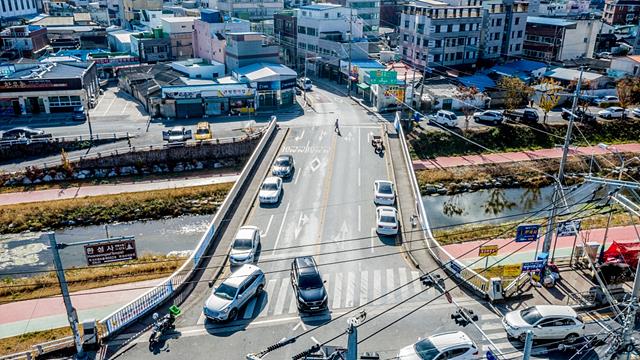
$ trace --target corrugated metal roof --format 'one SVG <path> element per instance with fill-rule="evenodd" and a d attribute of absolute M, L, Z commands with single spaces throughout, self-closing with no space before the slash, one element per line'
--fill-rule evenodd
<path fill-rule="evenodd" d="M 535 17 L 537 16 L 528 16 L 527 19 L 527 23 L 531 23 L 538 24 L 556 26 L 568 26 L 578 24 L 574 21 L 570 21 L 565 19 L 559 18 Z"/>

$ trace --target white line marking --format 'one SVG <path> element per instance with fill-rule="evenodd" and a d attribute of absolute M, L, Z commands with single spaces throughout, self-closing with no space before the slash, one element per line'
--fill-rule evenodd
<path fill-rule="evenodd" d="M 289 306 L 288 313 L 291 314 L 295 313 L 297 310 L 297 300 L 295 294 L 291 297 L 291 298 Z"/>
<path fill-rule="evenodd" d="M 312 341 L 313 341 L 317 344 L 321 344 L 317 339 L 312 336 L 310 337 Z"/>
<path fill-rule="evenodd" d="M 361 168 L 358 168 L 358 187 L 361 187 Z"/>
<path fill-rule="evenodd" d="M 365 271 L 361 271 L 360 282 L 359 306 L 364 304 L 367 302 L 368 294 L 368 271 L 364 270 Z"/>
<path fill-rule="evenodd" d="M 399 268 L 399 281 L 401 285 L 406 284 L 408 281 L 407 269 L 403 267 L 404 268 Z M 406 299 L 410 296 L 409 292 L 409 288 L 410 287 L 406 286 L 400 290 L 400 295 L 402 300 Z"/>
<path fill-rule="evenodd" d="M 281 225 L 278 232 L 275 243 L 273 247 L 272 255 L 274 255 L 283 229 L 286 219 L 290 204 L 290 202 L 288 202 L 286 207 L 282 221 Z"/>
<path fill-rule="evenodd" d="M 296 177 L 294 183 L 295 184 L 297 185 L 299 179 L 302 172 L 303 171 L 298 171 L 298 174 L 297 172 Z"/>
<path fill-rule="evenodd" d="M 268 234 L 272 221 L 274 217 L 274 215 L 272 214 L 269 219 L 266 229 L 263 233 L 260 234 L 261 237 L 266 237 L 267 233 Z"/>
<path fill-rule="evenodd" d="M 358 155 L 362 154 L 361 153 L 361 128 L 358 128 Z"/>
<path fill-rule="evenodd" d="M 373 298 L 375 299 L 381 296 L 382 292 L 381 274 L 381 270 L 374 270 L 373 283 Z M 380 300 L 377 304 L 381 304 Z"/>
<path fill-rule="evenodd" d="M 263 299 L 268 298 L 269 300 L 274 298 L 274 291 L 277 280 L 276 279 L 272 279 L 267 283 L 266 292 L 267 295 L 263 297 Z M 260 310 L 264 310 L 258 316 L 258 317 L 262 317 L 267 315 L 268 311 L 268 305 L 269 307 L 268 301 L 264 309 L 260 309 Z M 260 305 L 261 307 L 262 303 L 262 301 Z"/>
<path fill-rule="evenodd" d="M 203 325 L 205 323 L 206 319 L 205 315 L 201 311 L 201 315 L 200 313 L 199 319 L 198 319 L 196 324 L 199 325 Z"/>
<path fill-rule="evenodd" d="M 126 102 L 125 106 L 123 108 L 120 113 L 122 115 L 125 113 L 126 109 L 129 104 L 129 102 Z"/>
<path fill-rule="evenodd" d="M 413 282 L 414 294 L 416 294 L 420 292 L 422 290 L 420 281 L 415 281 L 420 275 L 418 271 L 411 271 L 411 279 L 414 280 Z"/>
<path fill-rule="evenodd" d="M 345 307 L 349 308 L 354 306 L 355 288 L 355 273 L 351 272 L 349 272 L 347 278 L 347 290 L 345 303 Z"/>
<path fill-rule="evenodd" d="M 394 272 L 392 268 L 386 270 L 386 293 L 388 293 L 387 297 L 388 297 L 388 302 L 393 303 L 395 302 L 396 296 L 396 292 L 394 292 L 390 293 L 394 289 Z"/>
<path fill-rule="evenodd" d="M 295 141 L 299 141 L 300 140 L 304 137 L 305 132 L 304 128 L 298 137 L 297 135 L 294 139 Z"/>
<path fill-rule="evenodd" d="M 278 293 L 278 297 L 276 300 L 276 304 L 274 310 L 274 315 L 279 315 L 283 313 L 284 306 L 286 298 L 288 285 L 288 282 L 284 280 L 286 279 L 282 279 L 280 288 Z"/>
<path fill-rule="evenodd" d="M 361 205 L 358 205 L 358 231 L 360 234 L 361 230 Z"/>
<path fill-rule="evenodd" d="M 244 313 L 242 317 L 244 319 L 248 319 L 252 317 L 257 301 L 258 296 L 254 296 L 251 300 L 247 305 L 245 309 Z"/>
<path fill-rule="evenodd" d="M 302 327 L 302 328 L 305 332 L 307 329 L 302 320 L 300 320 L 293 329 L 293 331 L 295 331 L 299 328 Z"/>
<path fill-rule="evenodd" d="M 374 253 L 375 247 L 374 242 L 377 237 L 376 229 L 375 228 L 371 228 L 371 235 L 370 237 L 371 241 L 370 250 L 371 248 L 371 253 Z"/>
<path fill-rule="evenodd" d="M 333 299 L 331 306 L 332 309 L 340 308 L 341 300 L 342 284 L 343 274 L 341 273 L 337 273 L 335 278 L 334 285 L 334 295 L 332 301 Z"/>
<path fill-rule="evenodd" d="M 107 115 L 109 113 L 111 106 L 112 106 L 116 99 L 116 97 L 114 97 L 107 109 L 104 114 L 105 115 Z"/>

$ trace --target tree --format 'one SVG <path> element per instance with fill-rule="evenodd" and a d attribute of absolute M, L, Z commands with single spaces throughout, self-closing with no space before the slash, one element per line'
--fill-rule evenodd
<path fill-rule="evenodd" d="M 476 87 L 464 87 L 459 87 L 455 98 L 461 102 L 461 106 L 460 108 L 464 116 L 465 124 L 465 130 L 468 130 L 471 116 L 475 113 L 476 107 L 473 103 L 475 100 L 479 92 Z"/>
<path fill-rule="evenodd" d="M 504 76 L 498 82 L 498 87 L 506 92 L 505 107 L 509 110 L 514 110 L 528 103 L 533 93 L 533 89 L 524 83 L 521 79 L 514 77 L 508 77 Z"/>
<path fill-rule="evenodd" d="M 545 79 L 540 83 L 542 91 L 539 103 L 540 108 L 544 111 L 544 116 L 543 123 L 545 124 L 548 117 L 548 113 L 559 104 L 560 97 L 558 93 L 561 88 L 559 82 L 552 79 Z"/>
<path fill-rule="evenodd" d="M 617 82 L 616 87 L 617 94 L 621 107 L 626 108 L 636 103 L 640 103 L 640 78 L 630 77 L 625 77 Z"/>

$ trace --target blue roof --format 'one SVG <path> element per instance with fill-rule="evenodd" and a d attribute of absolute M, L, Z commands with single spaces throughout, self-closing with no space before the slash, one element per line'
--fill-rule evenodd
<path fill-rule="evenodd" d="M 544 25 L 559 26 L 568 26 L 578 24 L 574 21 L 569 21 L 565 19 L 559 18 L 538 17 L 534 16 L 528 16 L 527 19 L 527 23 L 532 23 Z"/>
<path fill-rule="evenodd" d="M 355 60 L 351 62 L 352 66 L 356 66 L 360 68 L 371 69 L 383 69 L 386 67 L 383 65 L 378 61 L 376 60 Z"/>
<path fill-rule="evenodd" d="M 518 77 L 524 80 L 528 80 L 531 76 L 531 72 L 537 70 L 546 68 L 546 64 L 541 62 L 526 60 L 518 60 L 511 62 L 494 66 L 489 70 L 501 75 L 513 77 Z"/>
<path fill-rule="evenodd" d="M 475 87 L 480 91 L 484 91 L 488 88 L 492 88 L 496 87 L 496 82 L 485 74 L 481 73 L 478 73 L 473 75 L 458 78 L 457 80 L 465 86 L 468 87 Z"/>
<path fill-rule="evenodd" d="M 333 4 L 315 4 L 311 5 L 301 6 L 300 9 L 307 10 L 317 10 L 319 11 L 331 9 L 339 7 L 343 7 L 341 5 Z"/>

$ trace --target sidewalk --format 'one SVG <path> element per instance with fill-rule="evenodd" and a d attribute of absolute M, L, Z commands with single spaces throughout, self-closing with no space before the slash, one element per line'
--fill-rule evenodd
<path fill-rule="evenodd" d="M 200 186 L 236 181 L 239 175 L 235 174 L 228 174 L 204 175 L 184 178 L 168 179 L 149 180 L 134 182 L 106 184 L 107 185 L 92 185 L 77 187 L 73 187 L 62 189 L 53 189 L 8 193 L 0 194 L 0 206 L 4 205 L 68 199 L 105 195 L 155 190 Z"/>
<path fill-rule="evenodd" d="M 528 151 L 487 154 L 446 157 L 438 157 L 434 159 L 418 160 L 413 161 L 414 170 L 424 170 L 462 166 L 481 165 L 495 163 L 506 163 L 537 160 L 542 159 L 551 159 L 562 158 L 562 148 L 553 148 Z M 570 149 L 570 154 L 587 156 L 594 155 L 611 154 L 610 150 L 603 149 L 597 146 L 592 146 L 588 147 L 574 147 Z M 631 143 L 612 146 L 619 152 L 631 152 L 635 153 L 640 152 L 640 143 Z"/>
<path fill-rule="evenodd" d="M 516 243 L 511 239 L 494 239 L 486 243 L 486 245 L 498 245 L 499 249 L 498 256 L 488 257 L 488 264 L 491 265 L 499 261 L 499 265 L 514 264 L 531 261 L 535 261 L 536 242 L 526 243 Z M 486 258 L 482 258 L 478 257 L 478 247 L 487 240 L 479 240 L 459 244 L 447 245 L 443 247 L 450 254 L 467 265 L 472 264 L 474 268 L 479 268 L 484 267 Z M 614 227 L 610 228 L 607 237 L 606 248 L 611 244 L 613 240 L 636 240 L 637 236 L 633 226 Z M 574 241 L 574 237 L 559 237 L 557 241 L 555 257 L 567 257 L 571 255 Z M 580 235 L 577 240 L 577 244 L 582 243 L 582 238 L 586 242 L 594 242 L 601 244 L 604 238 L 605 228 L 580 231 Z M 553 242 L 551 247 L 553 250 Z"/>
<path fill-rule="evenodd" d="M 0 305 L 0 338 L 10 337 L 30 332 L 69 326 L 63 301 L 60 296 L 14 302 Z M 82 321 L 90 318 L 101 319 L 142 294 L 148 290 L 148 288 L 160 283 L 163 279 L 155 279 L 146 281 L 111 286 L 81 291 L 71 294 L 71 300 L 78 313 L 79 320 Z"/>

